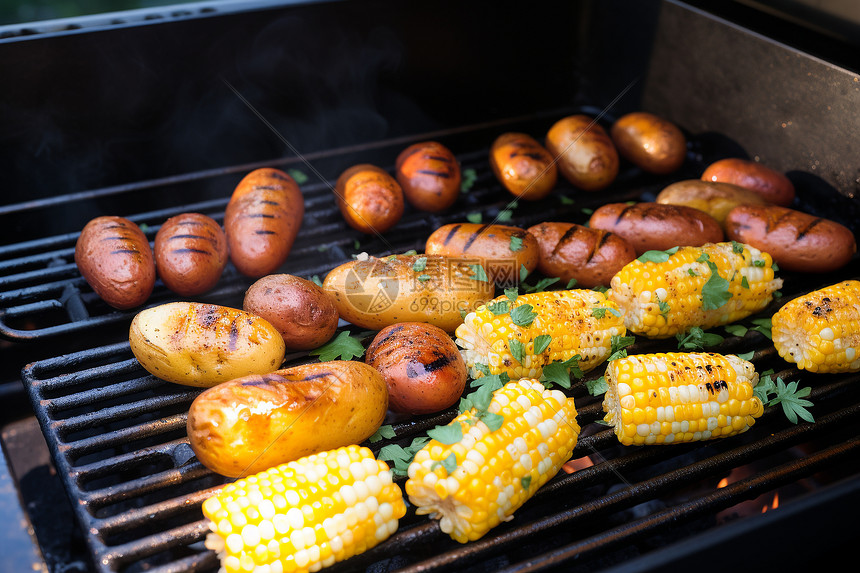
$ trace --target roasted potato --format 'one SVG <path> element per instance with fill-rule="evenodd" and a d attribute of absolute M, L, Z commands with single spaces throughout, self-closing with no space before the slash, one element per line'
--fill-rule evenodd
<path fill-rule="evenodd" d="M 418 210 L 430 212 L 440 212 L 453 205 L 460 193 L 461 175 L 459 163 L 453 153 L 439 142 L 429 141 L 414 144 L 403 150 L 398 156 L 396 162 L 396 178 L 401 187 L 407 201 Z"/>
<path fill-rule="evenodd" d="M 636 258 L 635 249 L 628 241 L 611 232 L 566 222 L 544 222 L 529 228 L 529 233 L 535 237 L 539 247 L 540 255 L 537 269 L 544 275 L 550 277 L 558 277 L 565 283 L 575 278 L 577 287 L 590 288 L 601 285 L 608 286 L 612 277 L 629 262 Z"/>
<path fill-rule="evenodd" d="M 701 177 L 705 181 L 728 183 L 749 189 L 757 193 L 769 203 L 782 206 L 789 206 L 793 202 L 796 192 L 793 184 L 784 174 L 762 164 L 753 161 L 736 158 L 727 158 L 713 163 L 706 168 Z"/>
<path fill-rule="evenodd" d="M 87 223 L 77 240 L 74 255 L 75 263 L 82 276 L 97 295 L 109 305 L 117 309 L 128 309 L 136 307 L 144 303 L 152 293 L 156 277 L 156 270 L 152 250 L 146 236 L 136 224 L 125 218 L 113 216 L 102 216 L 94 219 Z"/>
<path fill-rule="evenodd" d="M 491 281 L 499 285 L 513 285 L 518 283 L 522 266 L 530 273 L 536 268 L 539 258 L 538 244 L 534 237 L 523 229 L 513 226 L 465 223 L 443 225 L 432 233 L 427 240 L 425 250 L 427 254 L 443 255 L 451 257 L 478 258 Z"/>
<path fill-rule="evenodd" d="M 588 191 L 595 191 L 603 189 L 610 185 L 616 178 L 619 170 L 619 158 L 618 153 L 610 137 L 603 128 L 586 115 L 574 115 L 559 120 L 549 130 L 546 137 L 546 147 L 552 156 L 558 158 L 558 168 L 563 176 L 576 187 Z"/>
<path fill-rule="evenodd" d="M 304 350 L 317 348 L 329 340 L 335 333 L 338 323 L 338 313 L 334 303 L 321 287 L 308 280 L 288 274 L 275 274 L 259 279 L 249 287 L 245 294 L 243 305 L 243 309 L 266 320 L 280 332 L 288 349 Z"/>
<path fill-rule="evenodd" d="M 610 129 L 610 135 L 620 155 L 644 171 L 655 174 L 666 175 L 678 170 L 683 164 L 686 153 L 686 139 L 682 131 L 673 123 L 659 116 L 645 112 L 633 112 L 622 116 L 616 120 Z"/>
<path fill-rule="evenodd" d="M 523 133 L 512 132 L 500 135 L 493 143 L 490 150 L 490 165 L 495 176 L 513 196 L 526 200 L 538 200 L 548 195 L 556 185 L 558 169 L 551 154 L 532 137 Z"/>
<path fill-rule="evenodd" d="M 285 352 L 284 341 L 277 329 L 265 320 L 244 311 L 222 306 L 189 302 L 173 302 L 146 309 L 137 314 L 130 325 L 129 340 L 132 352 L 144 369 L 157 377 L 167 381 L 190 386 L 209 387 L 244 375 L 269 373 L 281 366 Z"/>
<path fill-rule="evenodd" d="M 303 219 L 304 211 L 303 196 L 296 182 L 287 174 L 277 169 L 263 168 L 251 172 L 242 179 L 234 191 L 225 211 L 225 228 L 231 261 L 242 274 L 252 277 L 259 277 L 272 273 L 282 265 L 288 256 Z"/>
<path fill-rule="evenodd" d="M 230 477 L 247 476 L 311 454 L 361 442 L 371 436 L 382 424 L 388 408 L 388 392 L 386 384 L 379 372 L 364 363 L 356 361 L 331 361 L 302 365 L 260 375 L 245 376 L 208 389 L 200 394 L 191 404 L 187 420 L 187 432 L 192 449 L 201 463 L 219 474 Z"/>
<path fill-rule="evenodd" d="M 751 190 L 732 184 L 692 179 L 675 182 L 666 187 L 656 196 L 656 202 L 663 204 L 680 205 L 694 208 L 709 214 L 723 227 L 729 211 L 740 204 L 762 205 L 767 204 L 766 200 L 760 195 Z"/>
<path fill-rule="evenodd" d="M 375 330 L 400 322 L 427 322 L 452 333 L 462 321 L 461 311 L 468 312 L 493 298 L 494 289 L 478 259 L 429 255 L 394 255 L 383 258 L 369 257 L 344 263 L 331 271 L 324 280 L 323 287 L 333 298 L 341 318 L 360 327 Z"/>
<path fill-rule="evenodd" d="M 342 173 L 336 183 L 337 204 L 345 220 L 350 227 L 367 234 L 384 233 L 397 224 L 405 210 L 403 191 L 397 181 L 381 168 L 368 164 L 362 164 L 351 167 Z"/>
<path fill-rule="evenodd" d="M 589 226 L 594 229 L 601 229 L 613 232 L 625 239 L 635 248 L 637 256 L 649 250 L 664 250 L 677 246 L 700 246 L 706 243 L 723 241 L 724 233 L 719 223 L 708 214 L 691 207 L 644 202 L 635 204 L 615 203 L 604 205 L 594 211 L 589 221 Z"/>
<path fill-rule="evenodd" d="M 467 368 L 458 348 L 450 336 L 440 328 L 426 323 L 404 322 L 385 327 L 376 335 L 366 352 L 365 362 L 381 373 L 388 386 L 389 396 L 389 407 L 392 411 L 413 414 L 427 414 L 441 411 L 456 403 L 464 391 L 467 375 Z"/>
<path fill-rule="evenodd" d="M 216 285 L 228 261 L 228 253 L 226 237 L 220 225 L 210 217 L 199 213 L 185 213 L 168 219 L 161 227 L 155 237 L 154 247 L 157 272 L 167 288 L 182 296 L 193 296 L 207 292 Z"/>
<path fill-rule="evenodd" d="M 818 217 L 799 211 L 775 205 L 765 206 L 737 206 L 728 214 L 726 222 L 727 235 L 730 239 L 750 245 L 770 254 L 775 262 L 784 270 L 817 273 L 830 272 L 841 268 L 849 262 L 856 251 L 856 240 L 850 229 L 834 221 Z"/>

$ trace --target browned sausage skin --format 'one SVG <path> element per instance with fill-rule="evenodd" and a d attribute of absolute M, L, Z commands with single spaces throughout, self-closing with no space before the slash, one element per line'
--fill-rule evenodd
<path fill-rule="evenodd" d="M 769 167 L 753 161 L 736 158 L 727 158 L 713 163 L 702 173 L 701 180 L 728 183 L 752 190 L 762 196 L 767 202 L 782 206 L 788 206 L 793 202 L 795 195 L 795 188 L 787 176 Z"/>
<path fill-rule="evenodd" d="M 557 159 L 558 168 L 563 176 L 576 187 L 588 191 L 597 191 L 609 186 L 615 179 L 619 170 L 619 156 L 614 144 L 606 131 L 589 116 L 581 115 L 574 115 L 559 120 L 549 129 L 546 139 L 546 146 L 551 155 Z"/>
<path fill-rule="evenodd" d="M 647 112 L 632 112 L 621 117 L 611 126 L 610 135 L 621 156 L 648 173 L 669 174 L 679 169 L 683 163 L 686 153 L 686 139 L 681 130 L 674 124 L 663 118 Z"/>
<path fill-rule="evenodd" d="M 501 285 L 516 284 L 522 267 L 530 273 L 536 268 L 539 259 L 538 242 L 526 230 L 512 226 L 472 223 L 458 223 L 445 225 L 437 229 L 428 237 L 425 247 L 425 253 L 464 258 L 473 257 L 479 258 L 491 281 Z"/>
<path fill-rule="evenodd" d="M 430 212 L 440 212 L 451 206 L 459 196 L 461 180 L 460 166 L 454 154 L 446 147 L 434 141 L 413 144 L 402 151 L 396 161 L 396 178 L 401 187 L 407 201 L 417 209 Z"/>
<path fill-rule="evenodd" d="M 466 366 L 457 346 L 444 330 L 425 323 L 405 322 L 386 327 L 378 333 L 368 348 L 366 355 L 366 363 L 379 371 L 387 382 L 389 393 L 389 407 L 392 411 L 416 414 L 424 414 L 438 412 L 453 405 L 460 397 L 465 387 L 467 372 Z"/>
<path fill-rule="evenodd" d="M 336 183 L 337 204 L 347 224 L 353 228 L 367 234 L 384 233 L 395 225 L 403 215 L 405 209 L 403 192 L 397 181 L 381 168 L 368 164 L 359 164 L 348 169 L 341 174 Z"/>
<path fill-rule="evenodd" d="M 589 222 L 591 228 L 611 231 L 625 239 L 631 244 L 639 255 L 649 250 L 665 250 L 677 246 L 700 246 L 706 243 L 722 241 L 724 234 L 720 224 L 710 215 L 690 207 L 645 202 L 632 204 L 622 203 L 607 204 L 597 209 L 592 215 Z"/>
<path fill-rule="evenodd" d="M 136 224 L 125 218 L 113 216 L 102 216 L 91 220 L 83 229 L 76 243 L 75 252 L 75 262 L 83 277 L 100 298 L 113 307 L 119 309 L 129 309 L 143 304 L 150 296 L 154 287 L 156 273 L 153 253 L 146 236 Z"/>
<path fill-rule="evenodd" d="M 611 279 L 621 268 L 636 257 L 636 252 L 630 243 L 614 233 L 565 222 L 544 222 L 529 228 L 528 232 L 536 238 L 540 251 L 539 272 L 550 277 L 559 277 L 564 283 L 574 279 L 578 287 L 591 288 L 600 285 L 608 286 Z"/>
<path fill-rule="evenodd" d="M 225 227 L 231 261 L 242 274 L 253 277 L 260 277 L 275 271 L 286 260 L 301 225 L 304 213 L 303 197 L 297 183 L 287 174 L 277 169 L 263 168 L 254 171 L 245 176 L 235 189 L 225 212 Z"/>
<path fill-rule="evenodd" d="M 727 234 L 730 239 L 749 244 L 770 254 L 780 267 L 786 270 L 805 272 L 829 272 L 839 269 L 848 263 L 856 251 L 856 240 L 851 230 L 837 222 L 780 206 L 761 206 L 745 205 L 736 207 L 729 212 L 726 223 Z"/>
<path fill-rule="evenodd" d="M 168 289 L 182 296 L 192 296 L 206 292 L 216 285 L 225 267 L 228 259 L 226 236 L 218 223 L 208 216 L 197 213 L 185 213 L 168 219 L 161 227 L 156 235 L 154 245 L 157 272 Z"/>
<path fill-rule="evenodd" d="M 532 137 L 523 133 L 512 132 L 500 135 L 491 146 L 490 155 L 490 162 L 494 175 L 511 194 L 518 198 L 529 200 L 538 200 L 548 195 L 556 185 L 558 170 L 552 155 Z"/>

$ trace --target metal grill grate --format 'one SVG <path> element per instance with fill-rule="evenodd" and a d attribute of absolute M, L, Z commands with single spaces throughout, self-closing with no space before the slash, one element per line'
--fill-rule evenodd
<path fill-rule="evenodd" d="M 713 529 L 719 512 L 788 484 L 812 479 L 825 484 L 842 476 L 860 476 L 857 452 L 860 447 L 860 386 L 857 375 L 819 376 L 813 379 L 791 368 L 777 374 L 812 386 L 817 423 L 792 426 L 777 412 L 769 409 L 749 433 L 704 444 L 624 449 L 608 429 L 594 422 L 602 416 L 599 400 L 588 395 L 581 380 L 566 393 L 576 398 L 582 434 L 573 459 L 588 457 L 592 466 L 554 478 L 508 522 L 477 542 L 456 545 L 431 522 L 409 510 L 398 532 L 379 547 L 334 567 L 330 571 L 401 571 L 596 570 L 646 552 L 650 545 L 672 543 L 675 536 Z M 36 362 L 24 368 L 22 375 L 59 474 L 67 490 L 100 572 L 207 571 L 217 568 L 216 556 L 201 546 L 207 530 L 200 509 L 203 500 L 226 481 L 196 462 L 184 431 L 188 406 L 200 390 L 167 383 L 147 374 L 134 359 L 126 341 Z M 132 315 L 103 308 L 68 263 L 76 234 L 3 247 L 2 322 L 4 336 L 35 339 L 129 321 Z M 501 126 L 461 132 L 474 145 L 458 155 L 464 169 L 475 168 L 479 181 L 450 211 L 437 217 L 410 211 L 388 237 L 398 251 L 421 250 L 427 234 L 438 226 L 480 210 L 486 219 L 494 217 L 511 199 L 493 179 L 486 161 L 488 145 Z M 367 240 L 345 228 L 326 184 L 303 185 L 308 215 L 284 272 L 307 276 L 323 273 L 355 252 L 354 242 Z M 524 226 L 551 219 L 585 221 L 587 212 L 603 202 L 647 198 L 668 183 L 627 169 L 608 193 L 574 195 L 574 205 L 561 204 L 556 195 L 537 203 L 520 202 L 511 223 Z M 750 330 L 743 338 L 728 337 L 714 352 L 756 352 L 753 360 L 759 370 L 785 367 L 764 335 Z M 394 441 L 402 444 L 454 416 L 453 410 L 434 415 L 392 421 L 397 437 L 368 445 L 375 451 Z M 227 199 L 216 200 L 133 216 L 134 221 L 147 224 L 150 239 L 161 221 L 176 213 L 195 209 L 220 219 Z M 231 268 L 207 300 L 237 306 L 249 282 Z M 342 160 L 356 163 L 372 155 L 383 166 L 407 141 L 352 151 Z M 831 277 L 786 276 L 786 298 L 816 288 Z M 38 323 L 46 308 L 64 308 L 60 322 L 23 331 L 11 325 L 24 315 Z M 755 474 L 718 489 L 717 480 L 737 468 L 762 463 Z M 674 342 L 639 340 L 630 352 L 673 350 Z M 700 171 L 700 159 L 691 154 L 687 171 L 673 174 L 678 180 Z M 150 303 L 157 304 L 173 297 L 159 284 Z M 359 248 L 382 256 L 389 251 L 371 240 Z M 287 366 L 309 360 L 304 352 L 287 355 Z M 768 317 L 785 299 L 760 313 Z M 842 274 L 857 272 L 856 262 Z"/>

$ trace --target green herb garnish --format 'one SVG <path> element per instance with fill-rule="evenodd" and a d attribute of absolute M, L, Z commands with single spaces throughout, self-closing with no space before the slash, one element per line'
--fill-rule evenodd
<path fill-rule="evenodd" d="M 339 358 L 343 360 L 350 360 L 356 357 L 360 357 L 364 355 L 365 350 L 361 343 L 357 338 L 353 338 L 348 331 L 342 331 L 332 340 L 318 348 L 310 351 L 309 354 L 319 356 L 320 361 L 330 361 Z"/>

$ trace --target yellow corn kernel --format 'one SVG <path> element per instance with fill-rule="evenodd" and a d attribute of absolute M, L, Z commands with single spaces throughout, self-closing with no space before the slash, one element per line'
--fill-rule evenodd
<path fill-rule="evenodd" d="M 782 280 L 774 278 L 771 266 L 773 262 L 771 256 L 750 246 L 726 242 L 706 244 L 700 247 L 681 247 L 663 263 L 634 260 L 621 269 L 611 280 L 610 300 L 616 303 L 623 313 L 625 327 L 631 332 L 651 338 L 668 338 L 696 326 L 706 329 L 734 322 L 762 310 L 773 299 L 773 293 L 782 287 Z M 708 261 L 716 265 L 719 276 L 729 282 L 727 288 L 732 298 L 716 309 L 705 309 L 702 292 L 712 273 Z M 653 286 L 645 290 L 639 277 L 648 275 Z M 735 252 L 735 245 L 740 245 L 742 252 Z"/>

